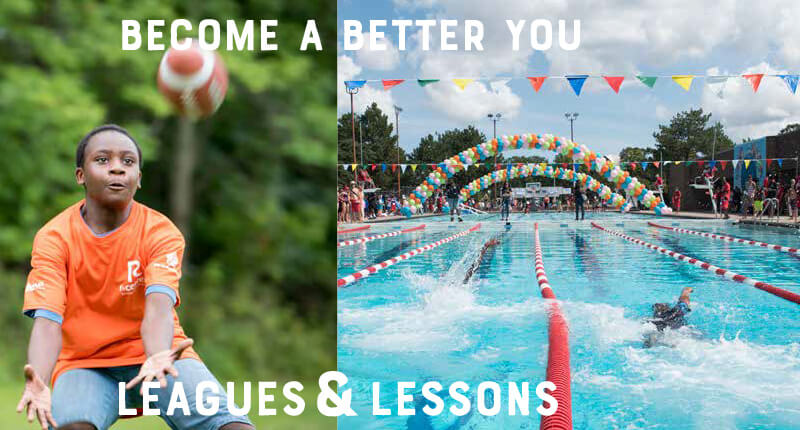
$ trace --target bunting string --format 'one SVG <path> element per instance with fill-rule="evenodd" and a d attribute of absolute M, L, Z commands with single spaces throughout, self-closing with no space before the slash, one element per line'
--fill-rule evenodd
<path fill-rule="evenodd" d="M 764 77 L 777 79 L 783 82 L 791 94 L 796 94 L 800 74 L 759 74 L 727 75 L 639 75 L 633 76 L 611 75 L 591 75 L 587 74 L 555 76 L 551 75 L 542 76 L 508 77 L 482 77 L 437 79 L 406 78 L 398 79 L 378 79 L 348 80 L 343 82 L 348 90 L 360 88 L 370 83 L 376 83 L 382 86 L 383 90 L 388 91 L 406 82 L 415 82 L 421 87 L 432 85 L 451 84 L 463 91 L 473 82 L 487 82 L 493 92 L 497 92 L 511 80 L 528 80 L 534 92 L 538 93 L 547 80 L 562 79 L 568 82 L 575 95 L 579 97 L 585 83 L 589 79 L 603 80 L 615 93 L 619 93 L 623 83 L 626 79 L 640 84 L 652 89 L 660 79 L 670 79 L 681 88 L 686 91 L 690 91 L 693 82 L 698 79 L 702 79 L 712 92 L 719 98 L 724 98 L 724 91 L 727 82 L 732 79 L 741 79 L 751 87 L 756 94 Z"/>

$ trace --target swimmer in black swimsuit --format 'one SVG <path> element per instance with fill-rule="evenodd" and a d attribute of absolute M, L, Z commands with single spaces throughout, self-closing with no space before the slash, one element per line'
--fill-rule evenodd
<path fill-rule="evenodd" d="M 687 324 L 684 317 L 691 311 L 690 307 L 690 295 L 694 289 L 690 287 L 685 287 L 682 291 L 677 303 L 674 307 L 666 303 L 657 303 L 653 305 L 653 318 L 650 320 L 656 327 L 659 332 L 649 333 L 646 338 L 644 344 L 645 347 L 653 347 L 657 342 L 660 334 L 665 328 L 669 328 L 673 330 L 679 329 Z"/>

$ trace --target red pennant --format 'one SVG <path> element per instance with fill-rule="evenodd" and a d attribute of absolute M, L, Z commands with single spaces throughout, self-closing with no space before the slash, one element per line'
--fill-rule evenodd
<path fill-rule="evenodd" d="M 387 80 L 385 79 L 381 81 L 383 84 L 384 90 L 388 90 L 391 88 L 404 82 L 404 79 Z"/>
<path fill-rule="evenodd" d="M 615 93 L 619 93 L 619 90 L 621 85 L 624 80 L 624 76 L 603 76 L 606 81 L 615 92 Z"/>
<path fill-rule="evenodd" d="M 539 77 L 529 77 L 527 78 L 530 82 L 536 92 L 538 92 L 542 85 L 544 81 L 547 77 L 546 76 L 543 76 Z"/>
<path fill-rule="evenodd" d="M 702 168 L 705 162 L 704 160 L 697 160 L 697 165 Z"/>
<path fill-rule="evenodd" d="M 636 168 L 637 163 L 633 162 L 631 162 L 630 165 L 631 170 L 635 170 Z"/>
<path fill-rule="evenodd" d="M 654 160 L 653 164 L 656 168 L 660 167 L 660 162 L 655 162 Z"/>
<path fill-rule="evenodd" d="M 432 169 L 436 167 L 436 164 L 428 164 L 428 166 Z"/>
<path fill-rule="evenodd" d="M 375 164 L 371 164 L 371 170 L 374 171 L 375 171 L 376 167 L 376 165 Z"/>
<path fill-rule="evenodd" d="M 562 168 L 566 169 L 567 167 L 567 163 L 562 163 L 561 166 Z"/>
<path fill-rule="evenodd" d="M 749 81 L 752 87 L 754 92 L 757 92 L 759 86 L 762 78 L 763 78 L 764 74 L 749 74 L 745 75 L 741 75 L 743 77 Z"/>
<path fill-rule="evenodd" d="M 774 159 L 767 159 L 766 162 L 767 164 L 767 168 L 769 168 L 771 163 L 773 160 Z"/>
<path fill-rule="evenodd" d="M 392 172 L 395 172 L 397 165 L 395 164 L 391 164 L 391 168 Z"/>
<path fill-rule="evenodd" d="M 728 163 L 728 161 L 721 160 L 719 162 L 721 166 L 723 171 L 725 170 Z"/>
<path fill-rule="evenodd" d="M 498 170 L 502 168 L 504 166 L 501 164 L 496 164 L 495 166 L 495 170 Z"/>

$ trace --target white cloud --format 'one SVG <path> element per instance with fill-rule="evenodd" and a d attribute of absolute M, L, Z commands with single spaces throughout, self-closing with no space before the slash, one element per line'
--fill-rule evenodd
<path fill-rule="evenodd" d="M 350 96 L 345 90 L 343 81 L 359 78 L 363 69 L 349 57 L 341 54 L 337 59 L 337 83 L 338 87 L 337 96 L 337 111 L 341 113 L 350 111 Z M 355 112 L 362 112 L 370 105 L 374 102 L 378 104 L 379 108 L 385 112 L 391 112 L 394 101 L 391 92 L 385 91 L 381 88 L 374 88 L 375 83 L 369 83 L 363 87 L 359 91 L 354 97 L 354 108 Z"/>
<path fill-rule="evenodd" d="M 729 78 L 725 85 L 724 98 L 720 99 L 708 87 L 704 86 L 701 103 L 704 110 L 712 113 L 712 120 L 719 120 L 725 127 L 727 133 L 736 143 L 747 137 L 754 138 L 776 134 L 787 124 L 797 122 L 800 117 L 800 97 L 791 93 L 785 83 L 780 78 L 765 76 L 761 82 L 757 93 L 753 92 L 752 86 L 745 79 L 738 77 Z M 714 68 L 708 70 L 707 74 L 737 75 L 758 73 L 773 74 L 787 73 L 787 70 L 780 70 L 763 62 L 745 70 L 732 73 Z"/>
<path fill-rule="evenodd" d="M 655 111 L 655 115 L 658 120 L 663 121 L 669 120 L 673 115 L 672 111 L 665 106 L 660 103 L 656 105 Z"/>
<path fill-rule="evenodd" d="M 522 101 L 520 97 L 513 93 L 507 85 L 500 85 L 497 92 L 490 90 L 487 84 L 480 82 L 472 82 L 463 91 L 452 82 L 446 79 L 439 83 L 425 87 L 425 93 L 429 96 L 433 106 L 453 119 L 465 121 L 474 121 L 485 118 L 488 113 L 499 112 L 511 120 L 521 107 Z"/>
<path fill-rule="evenodd" d="M 370 33 L 362 33 L 364 43 L 361 49 L 355 52 L 355 57 L 358 64 L 365 68 L 373 70 L 382 71 L 392 70 L 400 64 L 400 53 L 389 38 L 385 37 L 378 42 L 387 48 L 384 50 L 370 50 L 370 46 L 369 41 Z"/>

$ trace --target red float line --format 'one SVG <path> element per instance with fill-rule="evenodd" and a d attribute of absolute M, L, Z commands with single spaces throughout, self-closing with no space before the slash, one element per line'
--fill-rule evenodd
<path fill-rule="evenodd" d="M 337 233 L 338 234 L 354 232 L 366 230 L 370 228 L 370 225 L 364 225 L 366 226 L 362 226 L 349 229 L 342 230 L 338 230 Z"/>
<path fill-rule="evenodd" d="M 550 304 L 548 331 L 549 344 L 547 372 L 547 380 L 555 384 L 556 390 L 550 393 L 558 403 L 556 411 L 552 416 L 542 416 L 540 423 L 540 429 L 572 429 L 570 359 L 568 326 L 557 301 L 553 300 Z M 556 298 L 547 279 L 543 263 L 541 247 L 539 237 L 538 223 L 535 223 L 535 269 L 537 281 L 543 298 L 552 299 Z M 548 407 L 547 401 L 543 406 Z"/>
<path fill-rule="evenodd" d="M 425 228 L 425 224 L 415 227 L 411 228 L 388 233 L 381 234 L 364 238 L 355 239 L 338 242 L 337 247 L 342 247 L 371 241 L 388 237 L 393 237 L 405 233 L 421 230 Z"/>
<path fill-rule="evenodd" d="M 446 238 L 426 245 L 392 258 L 353 273 L 337 280 L 337 287 L 343 287 L 377 272 L 385 268 L 434 248 L 475 231 L 479 229 L 481 225 L 480 223 L 469 229 Z"/>
<path fill-rule="evenodd" d="M 691 234 L 735 243 L 739 243 L 762 247 L 774 250 L 796 254 L 800 254 L 800 250 L 794 248 L 751 240 L 736 238 L 728 236 L 697 231 L 660 225 L 649 221 L 648 224 L 654 227 L 670 230 L 679 233 Z"/>
<path fill-rule="evenodd" d="M 730 280 L 749 285 L 800 305 L 800 295 L 774 286 L 770 284 L 752 279 L 736 273 L 684 255 L 623 234 L 615 231 L 606 229 L 592 222 L 593 227 L 610 234 L 618 236 L 628 241 L 648 248 L 669 256 L 675 259 L 703 269 L 716 274 Z"/>

